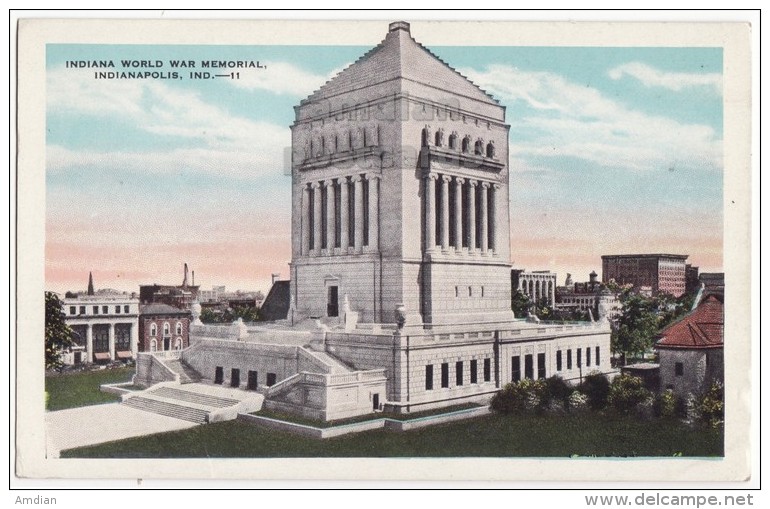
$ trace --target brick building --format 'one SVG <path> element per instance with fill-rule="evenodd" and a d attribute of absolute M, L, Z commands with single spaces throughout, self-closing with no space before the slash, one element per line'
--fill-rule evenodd
<path fill-rule="evenodd" d="M 689 255 L 663 254 L 632 254 L 628 255 L 602 255 L 602 282 L 607 283 L 613 280 L 620 285 L 631 284 L 636 288 L 650 287 L 653 295 L 668 294 L 678 298 L 686 292 L 686 266 L 685 261 Z"/>
<path fill-rule="evenodd" d="M 190 312 L 162 303 L 154 303 L 152 304 L 144 304 L 139 306 L 139 343 L 138 347 L 140 352 L 151 352 L 160 351 L 179 350 L 189 347 Z"/>

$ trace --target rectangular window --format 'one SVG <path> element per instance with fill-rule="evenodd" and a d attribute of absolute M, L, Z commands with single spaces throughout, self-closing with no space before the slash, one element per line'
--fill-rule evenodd
<path fill-rule="evenodd" d="M 545 353 L 538 353 L 537 359 L 538 367 L 538 379 L 542 379 L 546 378 L 546 357 Z"/>
<path fill-rule="evenodd" d="M 525 378 L 532 379 L 534 378 L 533 354 L 526 354 L 525 357 Z"/>
<path fill-rule="evenodd" d="M 595 365 L 598 366 L 600 365 L 600 348 L 601 347 L 597 346 L 595 348 Z"/>
<path fill-rule="evenodd" d="M 81 315 L 85 315 L 86 313 L 86 306 L 80 306 L 79 310 Z"/>
<path fill-rule="evenodd" d="M 108 308 L 108 306 L 104 305 L 106 306 L 102 306 L 102 312 L 103 314 L 107 314 L 109 313 Z"/>
<path fill-rule="evenodd" d="M 470 384 L 474 384 L 478 383 L 477 370 L 478 372 L 477 359 L 476 361 L 475 359 L 470 361 Z"/>
<path fill-rule="evenodd" d="M 448 363 L 442 363 L 441 368 L 441 387 L 444 388 L 448 388 L 449 386 L 449 378 Z"/>
<path fill-rule="evenodd" d="M 247 386 L 247 390 L 252 390 L 254 391 L 258 389 L 258 371 L 248 370 Z"/>
<path fill-rule="evenodd" d="M 456 361 L 456 385 L 458 386 L 462 386 L 464 377 L 463 374 L 463 363 L 462 361 L 458 361 L 457 363 Z"/>
<path fill-rule="evenodd" d="M 75 315 L 76 313 L 76 306 L 70 306 L 69 310 L 70 315 Z"/>
<path fill-rule="evenodd" d="M 675 372 L 676 376 L 683 376 L 683 363 L 679 362 L 678 362 L 676 363 L 675 364 Z"/>
<path fill-rule="evenodd" d="M 521 380 L 521 375 L 520 356 L 515 356 L 511 358 L 512 368 L 512 381 L 517 382 Z"/>
<path fill-rule="evenodd" d="M 487 359 L 484 359 L 484 364 L 483 368 L 484 372 L 484 381 L 487 382 L 491 381 L 491 361 L 489 358 L 485 358 Z"/>
<path fill-rule="evenodd" d="M 586 366 L 589 367 L 591 366 L 591 351 L 590 347 L 587 347 L 586 350 Z"/>
<path fill-rule="evenodd" d="M 217 384 L 222 384 L 223 382 L 224 376 L 223 371 L 223 367 L 219 366 L 218 365 L 215 369 L 215 376 L 214 383 Z"/>
<path fill-rule="evenodd" d="M 426 375 L 425 384 L 425 389 L 428 390 L 432 390 L 433 388 L 433 365 L 426 365 L 425 368 L 425 377 Z"/>
<path fill-rule="evenodd" d="M 116 314 L 120 314 L 121 310 L 121 306 L 117 305 L 115 307 L 115 312 Z"/>
<path fill-rule="evenodd" d="M 578 348 L 576 351 L 577 357 L 576 362 L 577 360 L 577 366 L 578 368 L 582 367 L 582 349 Z"/>
<path fill-rule="evenodd" d="M 567 352 L 567 368 L 568 370 L 572 369 L 572 353 L 571 349 L 568 349 Z"/>
<path fill-rule="evenodd" d="M 557 371 L 561 371 L 562 369 L 562 352 L 563 351 L 559 350 L 556 353 L 556 367 Z"/>
<path fill-rule="evenodd" d="M 274 373 L 267 373 L 266 378 L 266 384 L 269 388 L 270 387 L 276 384 L 276 374 Z"/>
<path fill-rule="evenodd" d="M 93 306 L 93 313 L 94 315 L 98 315 L 99 313 L 99 306 Z"/>
<path fill-rule="evenodd" d="M 236 368 L 232 368 L 231 371 L 231 387 L 236 387 L 236 388 L 240 386 L 240 370 Z"/>
<path fill-rule="evenodd" d="M 124 305 L 124 313 L 129 313 L 129 305 Z"/>

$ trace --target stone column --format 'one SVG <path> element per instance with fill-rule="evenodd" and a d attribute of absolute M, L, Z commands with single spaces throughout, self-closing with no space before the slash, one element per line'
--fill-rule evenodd
<path fill-rule="evenodd" d="M 313 215 L 314 219 L 313 224 L 313 232 L 314 238 L 313 253 L 317 255 L 321 253 L 322 235 L 322 203 L 320 183 L 318 182 L 313 182 L 312 187 L 314 195 L 314 206 Z"/>
<path fill-rule="evenodd" d="M 449 245 L 449 183 L 452 178 L 444 174 L 441 178 L 441 214 L 440 235 L 442 251 L 448 251 Z"/>
<path fill-rule="evenodd" d="M 555 306 L 555 285 L 552 280 L 549 283 L 550 296 L 549 294 L 550 304 L 552 307 Z"/>
<path fill-rule="evenodd" d="M 309 226 L 310 220 L 309 222 L 310 209 L 309 211 L 310 192 L 309 188 L 306 184 L 303 185 L 302 198 L 302 217 L 300 226 L 302 233 L 301 254 L 307 256 L 309 252 L 310 235 Z"/>
<path fill-rule="evenodd" d="M 436 209 L 435 198 L 435 182 L 438 177 L 436 173 L 430 173 L 424 177 L 425 211 L 425 223 L 424 227 L 425 239 L 425 251 L 433 251 L 436 245 L 435 216 Z"/>
<path fill-rule="evenodd" d="M 87 324 L 86 345 L 86 358 L 87 356 L 86 363 L 93 363 L 93 329 L 92 324 Z"/>
<path fill-rule="evenodd" d="M 486 182 L 482 182 L 481 185 L 480 224 L 480 246 L 482 254 L 487 254 L 488 246 L 488 191 L 490 184 Z"/>
<path fill-rule="evenodd" d="M 349 246 L 349 208 L 348 199 L 349 191 L 347 177 L 339 179 L 340 183 L 340 244 L 342 254 L 347 253 Z"/>
<path fill-rule="evenodd" d="M 137 337 L 137 326 L 136 328 L 132 322 L 129 329 L 130 349 L 132 353 L 132 356 L 136 357 L 136 354 L 138 350 Z"/>
<path fill-rule="evenodd" d="M 469 252 L 475 252 L 476 246 L 476 222 L 475 211 L 476 213 L 475 198 L 477 181 L 471 178 L 469 181 L 468 206 L 468 244 Z"/>
<path fill-rule="evenodd" d="M 497 192 L 500 188 L 500 184 L 494 184 L 491 186 L 490 197 L 490 201 L 489 206 L 492 212 L 490 219 L 491 220 L 489 227 L 491 230 L 491 234 L 492 244 L 488 247 L 498 253 L 499 249 L 499 243 L 497 223 L 497 212 L 496 208 L 497 198 Z"/>
<path fill-rule="evenodd" d="M 358 253 L 362 252 L 363 240 L 364 213 L 363 206 L 363 189 L 362 178 L 359 174 L 353 177 L 354 187 L 354 219 L 355 223 L 354 234 L 354 244 L 355 252 Z"/>
<path fill-rule="evenodd" d="M 334 180 L 326 180 L 325 184 L 327 196 L 327 205 L 326 209 L 327 227 L 326 231 L 327 241 L 327 254 L 334 254 L 336 232 L 335 223 L 335 197 Z"/>
<path fill-rule="evenodd" d="M 110 360 L 115 360 L 115 324 L 111 323 L 109 326 L 109 350 Z"/>
<path fill-rule="evenodd" d="M 463 237 L 462 220 L 463 186 L 465 179 L 456 176 L 455 181 L 455 248 L 458 253 L 462 250 L 462 241 Z"/>
<path fill-rule="evenodd" d="M 379 184 L 379 175 L 371 174 L 367 174 L 369 195 L 368 205 L 369 214 L 369 225 L 368 246 L 370 250 L 375 251 L 379 248 L 378 242 L 379 224 L 379 192 L 378 188 Z"/>

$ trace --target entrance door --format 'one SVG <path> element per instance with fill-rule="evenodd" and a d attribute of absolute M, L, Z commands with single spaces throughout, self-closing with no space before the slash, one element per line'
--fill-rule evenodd
<path fill-rule="evenodd" d="M 257 390 L 258 384 L 258 375 L 257 371 L 252 371 L 251 369 L 248 373 L 247 390 Z"/>
<path fill-rule="evenodd" d="M 214 383 L 217 384 L 222 384 L 224 380 L 224 378 L 223 367 L 216 367 L 215 370 L 215 374 Z"/>
<path fill-rule="evenodd" d="M 373 405 L 373 410 L 379 410 L 379 393 L 375 393 L 372 397 Z"/>
<path fill-rule="evenodd" d="M 240 385 L 240 370 L 235 368 L 231 369 L 231 386 L 234 387 L 239 387 Z"/>
<path fill-rule="evenodd" d="M 328 288 L 327 317 L 336 317 L 339 315 L 338 296 L 338 286 L 329 286 Z"/>
<path fill-rule="evenodd" d="M 170 342 L 171 338 L 170 337 L 166 337 L 165 339 L 164 337 L 164 351 L 166 351 L 170 350 Z"/>

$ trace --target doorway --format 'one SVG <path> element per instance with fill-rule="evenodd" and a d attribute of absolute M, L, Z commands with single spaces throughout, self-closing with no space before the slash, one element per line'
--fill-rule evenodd
<path fill-rule="evenodd" d="M 328 286 L 327 314 L 328 317 L 336 317 L 339 315 L 338 296 L 338 286 Z"/>
<path fill-rule="evenodd" d="M 247 390 L 252 390 L 256 391 L 258 387 L 258 371 L 248 370 Z"/>
<path fill-rule="evenodd" d="M 372 395 L 373 409 L 375 411 L 379 410 L 379 393 L 376 393 Z"/>
<path fill-rule="evenodd" d="M 240 386 L 240 370 L 236 368 L 232 368 L 231 371 L 231 387 L 235 387 L 236 388 Z"/>

